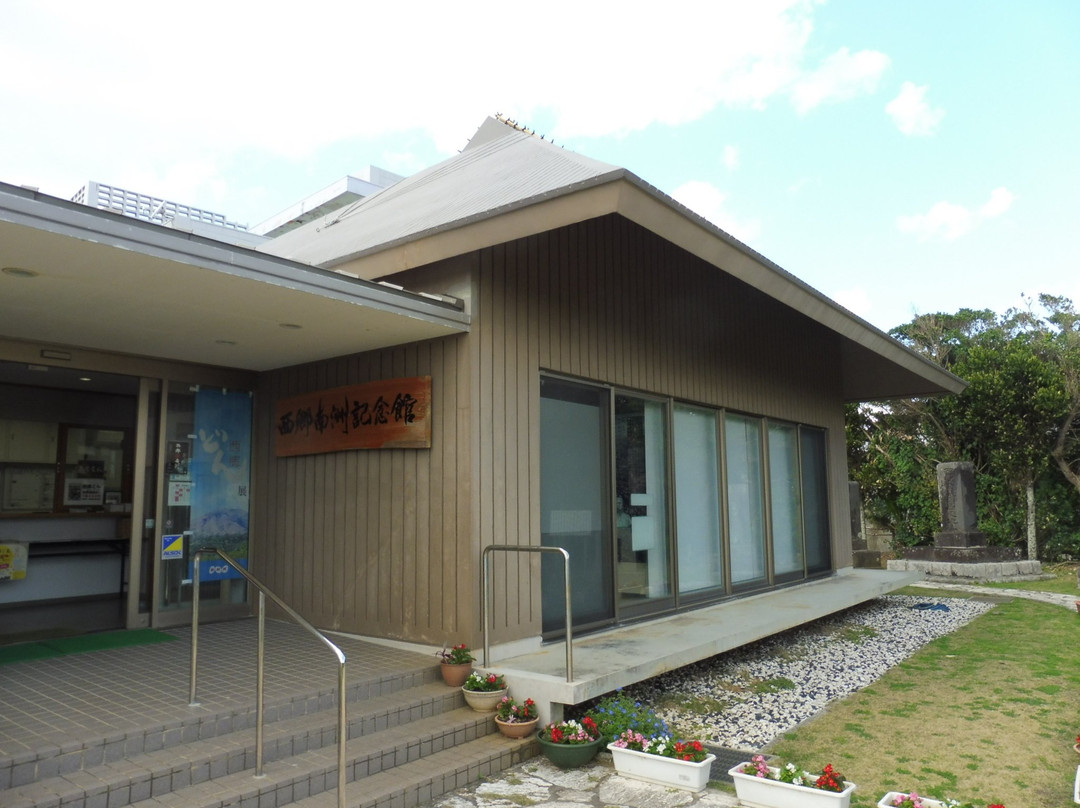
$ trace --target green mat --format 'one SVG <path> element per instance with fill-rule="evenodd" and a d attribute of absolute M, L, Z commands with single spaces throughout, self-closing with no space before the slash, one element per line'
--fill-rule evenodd
<path fill-rule="evenodd" d="M 94 633 L 30 642 L 19 643 L 7 646 L 0 646 L 0 665 L 12 663 L 94 651 L 173 641 L 175 637 L 154 629 L 137 629 Z"/>

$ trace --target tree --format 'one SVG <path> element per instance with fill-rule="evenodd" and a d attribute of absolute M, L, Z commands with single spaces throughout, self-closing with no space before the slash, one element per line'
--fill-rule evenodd
<path fill-rule="evenodd" d="M 1065 298 L 1041 298 L 1040 302 L 1049 314 L 1013 310 L 1000 317 L 989 311 L 962 310 L 954 314 L 923 315 L 891 332 L 900 340 L 970 383 L 961 395 L 863 405 L 849 414 L 849 462 L 864 491 L 868 513 L 892 527 L 900 543 L 928 543 L 939 523 L 935 466 L 939 461 L 970 460 L 976 469 L 980 526 L 993 544 L 1026 544 L 1028 557 L 1037 558 L 1037 537 L 1040 523 L 1046 531 L 1052 523 L 1039 519 L 1038 492 L 1047 492 L 1056 499 L 1048 504 L 1057 514 L 1063 486 L 1046 481 L 1056 465 L 1074 486 L 1070 498 L 1080 503 L 1080 317 Z M 1054 519 L 1055 529 L 1071 530 L 1062 518 Z"/>

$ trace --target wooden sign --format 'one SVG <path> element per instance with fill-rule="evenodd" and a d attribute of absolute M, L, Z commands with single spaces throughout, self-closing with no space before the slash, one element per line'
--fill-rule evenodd
<path fill-rule="evenodd" d="M 277 404 L 275 455 L 279 457 L 360 449 L 431 448 L 431 376 L 424 376 L 380 381 L 321 391 L 281 400 Z"/>

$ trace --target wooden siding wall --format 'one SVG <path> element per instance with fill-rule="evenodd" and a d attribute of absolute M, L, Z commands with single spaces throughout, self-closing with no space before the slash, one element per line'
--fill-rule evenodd
<path fill-rule="evenodd" d="M 484 250 L 389 278 L 414 291 L 450 292 L 464 298 L 474 321 L 471 334 L 263 374 L 257 396 L 252 569 L 317 625 L 340 630 L 421 642 L 481 644 L 479 603 L 481 550 L 492 544 L 539 545 L 539 373 L 546 371 L 693 402 L 828 428 L 833 565 L 849 566 L 846 468 L 838 336 L 625 219 L 614 215 Z M 278 459 L 272 457 L 272 408 L 279 397 L 377 379 L 425 374 L 433 376 L 433 449 L 353 452 Z M 538 556 L 495 556 L 494 641 L 538 636 L 541 623 Z"/>
<path fill-rule="evenodd" d="M 471 464 L 467 403 L 459 391 L 468 391 L 469 364 L 463 335 L 273 372 L 262 377 L 257 396 L 254 500 L 252 508 L 252 571 L 318 627 L 435 644 L 456 641 L 476 642 L 476 555 L 466 541 L 472 533 L 468 510 Z M 374 380 L 420 375 L 433 377 L 432 449 L 353 451 L 275 459 L 272 438 L 274 405 L 279 398 Z"/>
<path fill-rule="evenodd" d="M 838 338 L 815 323 L 623 218 L 614 215 L 481 251 L 470 352 L 475 371 L 476 486 L 473 493 L 480 544 L 539 544 L 539 374 L 547 371 L 694 402 L 828 428 L 833 565 L 849 566 L 846 465 Z M 497 566 L 493 616 L 507 616 L 496 625 L 495 640 L 539 634 L 540 606 L 536 560 L 502 560 Z"/>

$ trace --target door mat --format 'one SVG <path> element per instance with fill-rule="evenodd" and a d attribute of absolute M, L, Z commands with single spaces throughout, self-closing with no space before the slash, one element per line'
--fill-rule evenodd
<path fill-rule="evenodd" d="M 0 646 L 0 665 L 32 660 L 52 658 L 72 654 L 174 641 L 176 637 L 154 629 L 135 629 L 94 633 Z"/>

